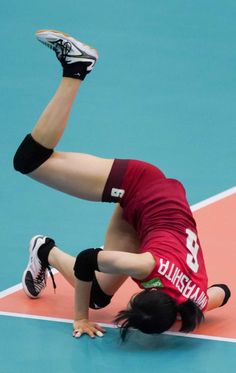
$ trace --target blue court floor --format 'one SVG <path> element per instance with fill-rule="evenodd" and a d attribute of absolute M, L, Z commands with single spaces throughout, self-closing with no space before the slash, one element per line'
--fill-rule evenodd
<path fill-rule="evenodd" d="M 86 152 L 106 157 L 135 158 L 153 163 L 163 169 L 168 176 L 180 179 L 186 187 L 190 204 L 194 204 L 225 190 L 235 186 L 236 119 L 236 2 L 232 0 L 184 0 L 174 1 L 150 0 L 146 2 L 130 0 L 50 1 L 43 0 L 39 2 L 10 0 L 1 4 L 1 41 L 0 120 L 2 131 L 0 140 L 1 192 L 0 226 L 1 238 L 1 253 L 0 290 L 4 290 L 20 282 L 27 259 L 27 245 L 31 236 L 41 233 L 55 237 L 72 255 L 85 248 L 101 245 L 113 206 L 80 201 L 49 189 L 13 171 L 11 158 L 24 135 L 29 132 L 60 81 L 61 69 L 52 52 L 37 42 L 34 36 L 35 30 L 48 28 L 65 31 L 96 47 L 101 55 L 94 71 L 86 80 L 73 109 L 68 127 L 59 146 L 61 150 Z M 117 330 L 108 328 L 106 337 L 93 341 L 85 337 L 78 341 L 71 338 L 71 324 L 1 315 L 0 322 L 0 373 L 57 372 L 104 373 L 160 371 L 178 373 L 187 368 L 190 373 L 236 372 L 236 343 L 166 335 L 155 337 L 133 332 L 126 345 L 120 344 Z"/>

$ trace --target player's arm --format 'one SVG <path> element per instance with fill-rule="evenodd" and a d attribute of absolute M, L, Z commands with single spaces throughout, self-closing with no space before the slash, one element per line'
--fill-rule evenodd
<path fill-rule="evenodd" d="M 91 281 L 82 281 L 78 279 L 75 279 L 75 288 L 74 311 L 73 335 L 73 337 L 79 338 L 83 334 L 88 334 L 92 339 L 96 336 L 103 336 L 104 329 L 97 324 L 89 322 L 89 309 L 90 295 L 92 283 Z"/>
<path fill-rule="evenodd" d="M 155 266 L 155 261 L 153 257 L 149 252 L 138 254 L 125 252 L 115 251 L 100 251 L 98 258 L 98 270 L 101 272 L 111 274 L 117 274 L 130 276 L 137 279 L 143 279 L 147 277 L 152 271 Z"/>
<path fill-rule="evenodd" d="M 137 254 L 115 251 L 103 251 L 99 249 L 89 249 L 82 252 L 77 256 L 74 268 L 75 278 L 75 299 L 74 306 L 75 304 L 74 317 L 74 329 L 73 334 L 75 337 L 79 337 L 85 333 L 92 337 L 96 335 L 100 336 L 103 330 L 99 325 L 89 322 L 89 307 L 91 287 L 94 275 L 94 271 L 97 270 L 101 272 L 113 274 L 124 274 L 138 279 L 142 279 L 148 276 L 155 266 L 155 261 L 150 253 Z"/>

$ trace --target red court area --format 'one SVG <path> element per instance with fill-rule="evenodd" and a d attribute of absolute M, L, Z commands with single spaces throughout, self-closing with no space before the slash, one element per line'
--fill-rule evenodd
<path fill-rule="evenodd" d="M 210 312 L 206 314 L 206 321 L 196 332 L 196 334 L 229 338 L 236 338 L 236 298 L 234 290 L 236 267 L 236 194 L 233 194 L 196 211 L 194 213 L 198 226 L 199 235 L 205 255 L 209 278 L 209 285 L 216 283 L 227 283 L 232 292 L 232 297 L 226 306 Z M 34 300 L 27 298 L 22 290 L 6 296 L 1 299 L 0 304 L 0 311 L 30 315 L 67 319 L 73 319 L 73 289 L 69 286 L 59 273 L 55 277 L 57 285 L 56 295 L 54 293 L 49 279 L 49 285 L 41 298 Z M 90 311 L 92 320 L 103 323 L 111 323 L 117 312 L 126 306 L 132 294 L 139 291 L 138 286 L 129 279 L 117 293 L 114 297 L 111 305 L 102 310 Z"/>

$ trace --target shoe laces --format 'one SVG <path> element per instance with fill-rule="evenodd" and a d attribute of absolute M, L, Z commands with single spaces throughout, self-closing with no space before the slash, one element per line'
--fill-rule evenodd
<path fill-rule="evenodd" d="M 63 62 L 66 58 L 70 51 L 71 51 L 72 47 L 71 43 L 69 41 L 65 41 L 61 39 L 58 40 L 51 43 L 53 43 L 52 49 L 56 52 L 57 57 L 59 60 L 59 61 Z"/>
<path fill-rule="evenodd" d="M 56 291 L 56 285 L 53 273 L 49 265 L 47 268 L 49 272 L 52 282 L 54 291 L 55 294 Z"/>
<path fill-rule="evenodd" d="M 39 271 L 37 276 L 34 281 L 34 285 L 35 289 L 39 292 L 44 288 L 45 288 L 46 284 L 46 270 L 48 270 L 52 281 L 54 292 L 54 294 L 56 289 L 56 285 L 55 281 L 54 276 L 50 267 L 51 266 L 45 266 L 47 267 L 41 266 L 40 270 Z"/>

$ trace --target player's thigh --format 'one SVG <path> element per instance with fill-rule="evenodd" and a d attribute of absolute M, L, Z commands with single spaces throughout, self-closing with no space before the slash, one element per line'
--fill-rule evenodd
<path fill-rule="evenodd" d="M 79 153 L 54 152 L 50 158 L 38 168 L 29 175 L 31 177 L 53 188 L 74 196 L 80 198 L 95 201 L 101 201 L 103 191 L 109 175 L 114 160 L 101 158 L 92 155 Z"/>
<path fill-rule="evenodd" d="M 136 253 L 139 251 L 139 241 L 135 229 L 124 219 L 123 214 L 123 210 L 120 205 L 117 204 L 114 211 L 109 223 L 106 234 L 104 246 L 104 250 L 109 250 L 122 251 Z"/>
<path fill-rule="evenodd" d="M 136 233 L 134 229 L 127 223 L 123 217 L 123 212 L 121 207 L 118 204 L 115 209 L 109 224 L 106 235 L 104 246 L 104 250 L 110 250 L 130 252 L 136 253 L 139 249 L 139 241 Z M 105 293 L 109 295 L 113 295 L 126 280 L 128 276 L 117 275 L 113 275 L 96 272 L 96 276 L 99 284 L 102 289 Z"/>

